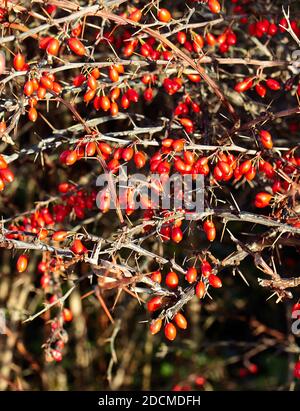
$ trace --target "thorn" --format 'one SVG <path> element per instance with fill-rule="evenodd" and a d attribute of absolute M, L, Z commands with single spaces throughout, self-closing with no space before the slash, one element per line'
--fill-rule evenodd
<path fill-rule="evenodd" d="M 277 294 L 277 292 L 275 292 L 269 296 L 266 300 L 267 301 L 271 299 L 271 298 Z"/>
<path fill-rule="evenodd" d="M 230 191 L 230 194 L 234 203 L 235 206 L 239 213 L 240 213 L 241 210 L 240 209 L 232 193 Z"/>
<path fill-rule="evenodd" d="M 248 287 L 250 286 L 248 282 L 245 277 L 239 269 L 238 268 L 236 269 L 238 273 L 241 277 Z"/>

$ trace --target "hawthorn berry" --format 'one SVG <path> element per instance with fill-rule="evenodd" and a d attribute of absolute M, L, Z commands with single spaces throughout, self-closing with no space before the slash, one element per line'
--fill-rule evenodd
<path fill-rule="evenodd" d="M 69 47 L 76 55 L 80 56 L 84 56 L 86 54 L 86 50 L 84 45 L 83 44 L 79 39 L 75 37 L 70 37 L 67 42 Z"/>
<path fill-rule="evenodd" d="M 160 271 L 156 271 L 152 273 L 150 277 L 152 281 L 154 281 L 160 284 L 162 280 L 162 276 Z"/>
<path fill-rule="evenodd" d="M 220 4 L 218 0 L 208 0 L 208 6 L 211 12 L 214 13 L 220 13 L 221 9 L 221 8 Z"/>
<path fill-rule="evenodd" d="M 172 18 L 171 14 L 167 9 L 163 8 L 162 8 L 158 10 L 157 17 L 159 21 L 166 23 L 170 22 L 170 21 Z"/>
<path fill-rule="evenodd" d="M 222 282 L 220 278 L 214 274 L 210 274 L 208 277 L 209 284 L 213 287 L 215 288 L 219 288 L 222 287 Z"/>
<path fill-rule="evenodd" d="M 48 41 L 46 48 L 47 53 L 55 56 L 57 55 L 60 47 L 60 42 L 55 38 L 53 38 Z"/>
<path fill-rule="evenodd" d="M 202 299 L 205 294 L 206 290 L 206 287 L 203 281 L 199 281 L 196 285 L 195 291 L 196 295 L 199 299 Z"/>
<path fill-rule="evenodd" d="M 25 255 L 23 254 L 19 256 L 16 264 L 16 268 L 19 273 L 23 273 L 27 268 L 28 264 L 28 257 Z"/>
<path fill-rule="evenodd" d="M 183 238 L 183 234 L 181 228 L 179 227 L 173 227 L 171 231 L 171 237 L 174 242 L 177 243 L 181 242 Z"/>
<path fill-rule="evenodd" d="M 13 60 L 13 65 L 14 69 L 18 71 L 22 71 L 24 67 L 26 62 L 25 59 L 24 55 L 20 53 L 16 53 Z"/>
<path fill-rule="evenodd" d="M 164 330 L 165 336 L 168 340 L 172 341 L 175 340 L 177 333 L 177 332 L 176 328 L 173 323 L 170 322 L 165 326 Z"/>
<path fill-rule="evenodd" d="M 68 322 L 72 321 L 73 317 L 72 311 L 70 309 L 66 308 L 64 308 L 62 312 L 64 322 Z"/>
<path fill-rule="evenodd" d="M 54 232 L 52 236 L 52 240 L 55 241 L 60 242 L 65 240 L 68 234 L 68 232 L 66 231 L 61 230 Z"/>
<path fill-rule="evenodd" d="M 208 220 L 204 222 L 203 227 L 204 231 L 206 234 L 207 239 L 211 242 L 215 240 L 216 235 L 216 231 L 214 223 L 212 221 L 208 221 Z"/>
<path fill-rule="evenodd" d="M 263 208 L 269 206 L 270 202 L 272 198 L 272 195 L 268 193 L 264 192 L 260 192 L 256 194 L 255 201 L 255 206 L 258 208 Z"/>
<path fill-rule="evenodd" d="M 266 82 L 267 87 L 272 90 L 275 91 L 277 91 L 281 89 L 280 84 L 277 80 L 273 79 L 267 79 Z"/>
<path fill-rule="evenodd" d="M 272 149 L 273 145 L 272 137 L 270 133 L 266 130 L 261 130 L 259 133 L 262 145 L 267 149 Z"/>
<path fill-rule="evenodd" d="M 185 329 L 187 328 L 187 321 L 185 317 L 180 313 L 177 313 L 174 317 L 173 319 L 178 328 Z"/>
<path fill-rule="evenodd" d="M 149 312 L 153 312 L 159 310 L 162 305 L 162 297 L 158 296 L 155 296 L 147 302 L 147 308 Z"/>
<path fill-rule="evenodd" d="M 162 319 L 158 319 L 160 318 L 157 319 L 152 321 L 150 325 L 150 331 L 152 335 L 153 335 L 157 334 L 160 330 L 162 326 Z"/>
<path fill-rule="evenodd" d="M 35 122 L 37 120 L 38 114 L 37 110 L 33 107 L 31 107 L 28 112 L 28 119 L 33 122 Z"/>
<path fill-rule="evenodd" d="M 71 248 L 70 248 L 73 253 L 81 255 L 87 252 L 87 250 L 85 246 L 82 243 L 80 239 L 75 239 L 72 244 Z"/>
<path fill-rule="evenodd" d="M 295 363 L 294 370 L 294 377 L 298 379 L 300 379 L 300 361 L 298 361 Z"/>
<path fill-rule="evenodd" d="M 179 283 L 179 279 L 177 274 L 176 273 L 171 271 L 171 272 L 168 273 L 165 280 L 166 281 L 166 285 L 171 288 L 175 288 L 177 287 Z"/>
<path fill-rule="evenodd" d="M 235 85 L 235 91 L 239 92 L 240 93 L 244 92 L 252 88 L 253 84 L 253 79 L 251 78 L 247 78 L 243 80 Z"/>
<path fill-rule="evenodd" d="M 187 282 L 191 284 L 195 282 L 197 278 L 198 273 L 197 272 L 197 271 L 195 267 L 191 267 L 187 270 L 185 278 Z"/>

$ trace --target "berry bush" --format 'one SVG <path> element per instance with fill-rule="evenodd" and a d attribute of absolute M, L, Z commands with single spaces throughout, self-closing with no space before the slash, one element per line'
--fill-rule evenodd
<path fill-rule="evenodd" d="M 53 389 L 171 389 L 175 390 L 250 389 L 299 389 L 300 369 L 300 274 L 299 270 L 300 222 L 300 121 L 300 10 L 298 1 L 262 0 L 131 0 L 48 0 L 0 0 L 0 192 L 1 229 L 0 234 L 0 289 L 1 329 L 0 390 Z M 171 179 L 184 183 L 170 192 L 166 189 Z M 125 169 L 131 183 L 122 179 Z M 200 178 L 203 190 L 194 188 Z M 187 176 L 193 185 L 187 190 Z M 99 177 L 107 183 L 99 186 Z"/>

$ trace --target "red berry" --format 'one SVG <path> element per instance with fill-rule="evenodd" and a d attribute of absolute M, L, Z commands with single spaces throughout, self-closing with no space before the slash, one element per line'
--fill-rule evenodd
<path fill-rule="evenodd" d="M 13 172 L 8 168 L 2 168 L 4 169 L 0 169 L 0 177 L 5 181 L 3 182 L 11 183 L 13 182 L 15 177 Z"/>
<path fill-rule="evenodd" d="M 109 77 L 112 82 L 117 82 L 119 79 L 119 74 L 117 70 L 114 66 L 110 66 L 109 71 Z"/>
<path fill-rule="evenodd" d="M 217 276 L 213 274 L 210 274 L 208 278 L 209 283 L 212 287 L 217 288 L 218 288 L 222 287 L 222 283 L 221 279 Z"/>
<path fill-rule="evenodd" d="M 78 159 L 77 154 L 77 153 L 74 149 L 73 151 L 69 151 L 67 155 L 66 156 L 65 160 L 65 164 L 69 166 L 74 164 L 77 160 Z"/>
<path fill-rule="evenodd" d="M 20 255 L 17 261 L 16 266 L 18 272 L 20 273 L 24 272 L 27 268 L 28 264 L 28 258 L 27 256 L 23 254 L 24 255 Z"/>
<path fill-rule="evenodd" d="M 195 267 L 190 267 L 187 271 L 186 276 L 186 280 L 191 284 L 195 282 L 197 278 L 197 271 Z"/>
<path fill-rule="evenodd" d="M 300 313 L 300 307 L 300 303 L 296 303 L 292 308 L 292 313 L 297 312 L 295 311 L 299 311 L 299 312 Z"/>
<path fill-rule="evenodd" d="M 271 36 L 273 36 L 277 33 L 278 29 L 279 28 L 275 25 L 277 24 L 271 23 L 269 26 L 268 30 L 268 34 Z"/>
<path fill-rule="evenodd" d="M 70 249 L 73 253 L 81 255 L 88 251 L 87 250 L 85 246 L 82 243 L 80 239 L 75 239 Z"/>
<path fill-rule="evenodd" d="M 78 87 L 82 85 L 86 79 L 86 77 L 82 74 L 80 74 L 76 76 L 73 80 L 73 85 L 76 87 Z"/>
<path fill-rule="evenodd" d="M 205 285 L 203 281 L 201 281 L 197 283 L 195 290 L 196 296 L 201 299 L 205 295 L 206 289 Z"/>
<path fill-rule="evenodd" d="M 201 268 L 201 272 L 204 277 L 208 277 L 211 273 L 212 272 L 212 268 L 209 262 L 205 260 L 202 263 Z"/>
<path fill-rule="evenodd" d="M 116 116 L 118 114 L 119 110 L 118 104 L 115 102 L 113 102 L 111 103 L 110 112 L 112 116 Z"/>
<path fill-rule="evenodd" d="M 14 69 L 18 71 L 22 71 L 24 67 L 25 63 L 25 58 L 23 54 L 19 53 L 18 53 L 14 56 L 13 63 Z"/>
<path fill-rule="evenodd" d="M 130 14 L 128 17 L 129 19 L 133 21 L 138 22 L 141 20 L 142 16 L 142 11 L 138 9 L 137 9 L 131 13 Z"/>
<path fill-rule="evenodd" d="M 51 38 L 53 39 L 50 39 L 47 45 L 46 49 L 47 53 L 55 56 L 57 55 L 60 47 L 60 43 L 59 42 L 56 38 Z"/>
<path fill-rule="evenodd" d="M 164 8 L 162 8 L 158 10 L 157 16 L 158 20 L 162 22 L 167 23 L 172 19 L 171 13 L 166 9 Z"/>
<path fill-rule="evenodd" d="M 53 233 L 52 238 L 53 241 L 58 241 L 56 242 L 64 241 L 66 238 L 68 234 L 68 232 L 67 231 L 59 230 L 61 231 L 57 231 Z"/>
<path fill-rule="evenodd" d="M 298 361 L 295 363 L 294 370 L 294 377 L 298 379 L 300 379 L 300 361 Z"/>
<path fill-rule="evenodd" d="M 208 6 L 211 12 L 214 13 L 219 13 L 221 9 L 221 8 L 220 4 L 218 0 L 208 0 Z"/>
<path fill-rule="evenodd" d="M 28 80 L 24 85 L 24 90 L 23 88 L 24 94 L 27 96 L 31 96 L 29 95 L 33 94 L 34 90 L 33 82 L 30 80 Z"/>
<path fill-rule="evenodd" d="M 160 271 L 156 271 L 152 273 L 150 278 L 152 279 L 150 280 L 157 282 L 157 283 L 161 283 L 162 279 L 162 276 Z"/>
<path fill-rule="evenodd" d="M 152 321 L 149 328 L 152 335 L 153 335 L 157 334 L 160 330 L 162 325 L 162 320 L 158 318 L 158 319 Z"/>
<path fill-rule="evenodd" d="M 266 82 L 267 87 L 272 90 L 277 91 L 281 89 L 280 84 L 277 80 L 273 79 L 267 79 Z"/>
<path fill-rule="evenodd" d="M 206 234 L 208 240 L 212 242 L 215 239 L 216 235 L 216 231 L 214 223 L 211 221 L 205 221 L 203 225 L 203 228 Z"/>
<path fill-rule="evenodd" d="M 53 349 L 51 352 L 51 354 L 53 358 L 56 362 L 58 362 L 62 361 L 62 354 L 59 350 Z"/>
<path fill-rule="evenodd" d="M 31 107 L 28 112 L 28 119 L 33 122 L 35 122 L 37 120 L 38 114 L 37 110 L 33 107 Z"/>
<path fill-rule="evenodd" d="M 246 79 L 240 82 L 235 85 L 235 91 L 240 92 L 238 93 L 244 92 L 251 88 L 252 88 L 253 84 L 253 80 L 250 78 L 246 78 Z"/>
<path fill-rule="evenodd" d="M 268 206 L 269 205 L 272 198 L 272 195 L 268 193 L 264 192 L 258 192 L 260 193 L 256 194 L 255 201 L 255 206 L 258 208 L 263 208 Z"/>
<path fill-rule="evenodd" d="M 128 162 L 129 161 L 133 158 L 134 152 L 134 151 L 132 147 L 128 147 L 124 149 L 122 153 L 122 158 L 123 160 Z"/>
<path fill-rule="evenodd" d="M 179 280 L 178 275 L 174 272 L 169 272 L 166 277 L 166 285 L 171 288 L 176 288 L 178 286 Z"/>
<path fill-rule="evenodd" d="M 143 95 L 145 100 L 148 101 L 152 101 L 153 97 L 153 92 L 152 88 L 148 88 L 144 91 Z"/>
<path fill-rule="evenodd" d="M 84 56 L 86 54 L 86 50 L 84 45 L 83 45 L 81 41 L 74 37 L 72 37 L 68 39 L 68 45 L 72 52 L 73 51 L 76 55 L 80 56 Z"/>
<path fill-rule="evenodd" d="M 263 85 L 259 84 L 258 83 L 255 87 L 255 89 L 258 95 L 263 98 L 265 97 L 267 91 L 266 89 Z"/>
<path fill-rule="evenodd" d="M 146 162 L 146 157 L 144 153 L 142 152 L 136 152 L 134 155 L 134 161 L 137 168 L 139 169 L 143 167 L 145 167 L 144 166 Z"/>
<path fill-rule="evenodd" d="M 105 110 L 105 112 L 109 110 L 111 106 L 111 103 L 108 97 L 106 96 L 101 96 L 99 101 L 100 107 L 101 107 L 104 112 Z"/>
<path fill-rule="evenodd" d="M 182 46 L 185 42 L 187 37 L 186 34 L 187 33 L 185 33 L 181 31 L 177 33 L 177 40 Z"/>
<path fill-rule="evenodd" d="M 66 308 L 64 308 L 62 312 L 63 318 L 63 319 L 65 322 L 69 322 L 72 321 L 73 317 L 73 315 L 70 309 Z"/>
<path fill-rule="evenodd" d="M 217 41 L 214 35 L 210 33 L 207 33 L 206 38 L 205 36 L 206 41 L 209 46 L 213 46 L 215 45 Z"/>
<path fill-rule="evenodd" d="M 180 313 L 177 313 L 174 317 L 173 319 L 175 323 L 178 327 L 182 329 L 186 329 L 187 327 L 187 321 L 185 317 Z"/>
<path fill-rule="evenodd" d="M 172 341 L 176 338 L 177 332 L 176 328 L 173 323 L 169 323 L 167 324 L 166 325 L 164 331 L 165 332 L 165 336 L 168 340 Z"/>
<path fill-rule="evenodd" d="M 139 97 L 137 91 L 131 88 L 127 90 L 127 93 L 126 93 L 129 100 L 130 101 L 136 103 L 138 102 Z"/>
<path fill-rule="evenodd" d="M 52 90 L 53 88 L 53 81 L 48 77 L 44 75 L 44 76 L 41 77 L 40 82 L 40 86 L 44 87 L 46 89 Z"/>
<path fill-rule="evenodd" d="M 147 302 L 147 308 L 149 312 L 153 312 L 158 310 L 161 307 L 162 303 L 162 297 L 158 296 L 156 296 Z"/>
<path fill-rule="evenodd" d="M 266 130 L 261 130 L 259 133 L 262 145 L 267 149 L 272 149 L 273 145 L 272 137 L 270 133 Z"/>
<path fill-rule="evenodd" d="M 183 238 L 183 234 L 181 228 L 177 227 L 173 227 L 171 233 L 171 237 L 174 242 L 177 243 L 181 242 Z"/>
<path fill-rule="evenodd" d="M 250 160 L 246 160 L 240 164 L 239 169 L 241 173 L 242 174 L 244 175 L 245 174 L 249 171 L 252 166 L 252 162 Z"/>

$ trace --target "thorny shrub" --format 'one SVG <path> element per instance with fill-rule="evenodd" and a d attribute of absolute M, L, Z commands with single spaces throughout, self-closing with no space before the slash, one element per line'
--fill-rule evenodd
<path fill-rule="evenodd" d="M 171 349 L 171 341 L 194 336 L 188 333 L 192 313 L 187 314 L 189 305 L 211 306 L 215 299 L 239 298 L 232 292 L 241 282 L 251 300 L 255 287 L 255 275 L 263 292 L 259 294 L 259 304 L 269 304 L 268 296 L 285 305 L 291 300 L 295 312 L 298 308 L 300 277 L 297 269 L 300 232 L 299 186 L 300 182 L 299 121 L 300 84 L 299 79 L 300 31 L 298 2 L 233 0 L 139 1 L 110 0 L 104 1 L 8 1 L 1 1 L 0 115 L 1 151 L 0 161 L 1 223 L 0 244 L 3 249 L 1 276 L 14 278 L 13 286 L 26 288 L 23 306 L 19 296 L 12 308 L 6 291 L 1 291 L 8 319 L 7 334 L 40 320 L 45 324 L 43 351 L 47 362 L 62 362 L 68 341 L 68 324 L 78 312 L 73 312 L 68 300 L 79 290 L 82 302 L 94 298 L 103 309 L 106 317 L 99 326 L 113 330 L 119 315 L 118 330 L 127 319 L 114 308 L 140 302 L 143 324 L 133 318 L 131 326 L 142 328 L 146 340 L 148 333 L 163 335 Z M 146 193 L 151 189 L 161 198 L 169 176 L 204 177 L 204 210 L 192 213 L 186 206 L 164 208 Z M 146 179 L 124 189 L 120 197 L 115 189 L 121 167 L 126 165 L 130 175 L 143 174 Z M 274 331 L 271 336 L 284 352 L 293 352 L 294 378 L 299 378 L 299 349 L 293 340 L 288 344 Z M 256 364 L 249 361 L 259 350 L 245 357 L 239 376 L 258 373 Z M 205 387 L 205 378 L 199 375 L 173 388 Z M 108 185 L 100 189 L 95 184 L 99 174 L 107 177 Z M 9 319 L 14 308 L 18 310 L 17 320 Z M 108 378 L 112 382 L 113 357 Z M 239 267 L 247 257 L 247 267 Z M 186 196 L 182 190 L 173 195 Z M 155 173 L 159 180 L 149 179 Z"/>

